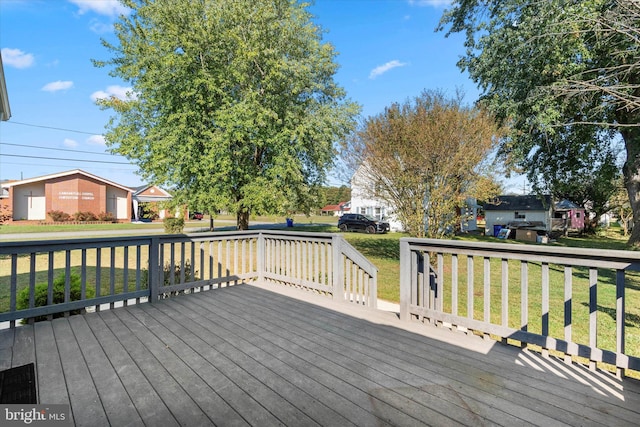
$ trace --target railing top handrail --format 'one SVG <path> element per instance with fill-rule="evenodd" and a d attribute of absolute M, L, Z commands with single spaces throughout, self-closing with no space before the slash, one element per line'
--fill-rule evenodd
<path fill-rule="evenodd" d="M 276 230 L 259 230 L 263 235 L 268 236 L 270 235 L 302 237 L 316 238 L 323 238 L 329 240 L 333 237 L 340 235 L 336 233 L 321 232 L 307 231 L 298 231 Z"/>
<path fill-rule="evenodd" d="M 367 258 L 363 255 L 347 241 L 344 239 L 342 239 L 341 246 L 342 252 L 349 258 L 354 261 L 365 271 L 369 274 L 373 274 L 373 272 L 377 272 L 378 268 Z"/>
<path fill-rule="evenodd" d="M 5 241 L 0 242 L 0 254 L 12 254 L 17 248 L 22 252 L 38 252 L 54 250 L 91 248 L 97 245 L 105 247 L 112 246 L 130 246 L 138 244 L 149 244 L 153 238 L 163 243 L 173 241 L 178 242 L 182 241 L 216 239 L 247 238 L 256 238 L 261 235 L 266 236 L 285 236 L 301 238 L 310 238 L 330 241 L 335 234 L 327 233 L 293 231 L 273 230 L 236 230 L 234 231 L 222 231 L 176 234 L 148 235 L 114 236 L 99 237 L 91 236 L 79 238 L 73 238 L 49 240 L 27 240 Z"/>
<path fill-rule="evenodd" d="M 506 242 L 502 243 L 484 242 L 473 242 L 457 240 L 423 239 L 406 237 L 400 239 L 400 243 L 405 242 L 411 246 L 415 246 L 427 248 L 445 248 L 451 250 L 464 250 L 487 251 L 500 254 L 518 254 L 523 255 L 530 254 L 536 256 L 550 256 L 558 258 L 582 258 L 604 260 L 615 262 L 628 262 L 634 264 L 640 264 L 640 252 L 636 251 L 605 249 L 564 247 L 544 245 L 515 244 Z"/>
<path fill-rule="evenodd" d="M 16 248 L 20 248 L 24 252 L 32 251 L 39 252 L 46 250 L 81 249 L 85 247 L 90 248 L 96 247 L 96 244 L 104 246 L 109 246 L 109 244 L 114 244 L 114 246 L 123 246 L 122 242 L 127 242 L 129 246 L 137 244 L 149 244 L 153 238 L 157 238 L 159 236 L 145 235 L 137 235 L 133 236 L 88 237 L 67 239 L 45 240 L 28 240 L 6 241 L 0 242 L 0 254 L 11 254 Z"/>

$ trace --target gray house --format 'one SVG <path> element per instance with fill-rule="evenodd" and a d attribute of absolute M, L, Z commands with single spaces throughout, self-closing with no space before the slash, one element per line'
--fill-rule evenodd
<path fill-rule="evenodd" d="M 509 225 L 526 226 L 528 229 L 551 232 L 553 206 L 550 195 L 539 196 L 535 195 L 516 196 L 508 195 L 501 195 L 490 202 L 483 205 L 485 213 L 485 234 L 496 236 L 501 228 L 505 228 Z"/>

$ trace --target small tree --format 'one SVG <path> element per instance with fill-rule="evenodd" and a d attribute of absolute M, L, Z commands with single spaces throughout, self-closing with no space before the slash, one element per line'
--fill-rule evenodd
<path fill-rule="evenodd" d="M 10 221 L 12 217 L 12 214 L 8 207 L 4 205 L 0 205 L 0 225 Z"/>
<path fill-rule="evenodd" d="M 624 236 L 629 236 L 630 232 L 630 227 L 633 223 L 633 211 L 629 202 L 628 195 L 624 183 L 624 178 L 620 176 L 614 188 L 614 193 L 609 202 L 609 212 L 616 216 L 622 229 Z"/>
<path fill-rule="evenodd" d="M 462 95 L 448 100 L 441 91 L 426 91 L 413 100 L 386 108 L 384 112 L 365 121 L 351 140 L 343 146 L 343 155 L 346 163 L 360 171 L 354 178 L 362 181 L 358 187 L 368 188 L 368 196 L 382 200 L 394 208 L 396 214 L 406 230 L 412 235 L 418 237 L 440 237 L 456 229 L 460 222 L 462 209 L 468 196 L 484 199 L 496 194 L 499 186 L 488 184 L 496 181 L 490 178 L 488 156 L 496 144 L 499 131 L 492 117 L 479 107 L 467 107 L 462 105 Z"/>

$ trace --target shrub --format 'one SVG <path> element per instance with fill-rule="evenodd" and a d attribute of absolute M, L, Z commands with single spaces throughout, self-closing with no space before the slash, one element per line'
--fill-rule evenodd
<path fill-rule="evenodd" d="M 66 276 L 63 272 L 55 278 L 53 282 L 53 304 L 64 303 L 65 280 Z M 34 307 L 38 307 L 47 306 L 48 287 L 48 283 L 40 283 L 35 285 Z M 76 301 L 81 299 L 81 280 L 79 275 L 72 273 L 70 277 L 70 301 Z M 29 308 L 29 286 L 18 291 L 16 303 L 18 309 L 25 309 Z M 92 298 L 95 294 L 93 289 L 86 288 L 86 298 Z M 47 320 L 47 316 L 38 316 L 32 319 L 38 321 Z M 80 314 L 84 310 L 72 310 L 70 314 Z M 52 316 L 55 318 L 64 316 L 64 313 L 57 313 Z"/>
<path fill-rule="evenodd" d="M 97 219 L 96 215 L 91 212 L 75 212 L 73 216 L 76 221 L 84 222 L 89 221 L 96 221 Z"/>
<path fill-rule="evenodd" d="M 156 220 L 160 217 L 157 211 L 157 207 L 155 203 L 149 202 L 143 202 L 139 204 L 139 208 L 141 212 L 140 217 L 142 219 Z"/>
<path fill-rule="evenodd" d="M 0 205 L 0 224 L 2 224 L 10 221 L 12 217 L 12 213 L 8 207 L 4 205 Z"/>
<path fill-rule="evenodd" d="M 115 218 L 112 212 L 101 212 L 97 215 L 97 219 L 100 221 L 111 222 L 115 222 Z"/>
<path fill-rule="evenodd" d="M 53 210 L 48 212 L 48 214 L 54 222 L 63 222 L 70 221 L 71 217 L 69 214 L 58 210 Z"/>
<path fill-rule="evenodd" d="M 171 285 L 171 277 L 173 273 L 173 283 L 176 284 L 180 283 L 181 279 L 181 268 L 180 264 L 176 264 L 172 270 L 171 265 L 168 261 L 163 267 L 163 286 L 167 286 Z M 194 269 L 194 275 L 191 274 L 191 264 L 190 260 L 186 260 L 184 264 L 185 269 L 184 273 L 185 283 L 199 280 L 197 275 L 198 271 Z M 148 270 L 145 269 L 141 271 L 141 286 L 148 289 L 149 283 L 149 277 Z M 171 294 L 177 294 L 185 291 L 172 292 Z"/>
<path fill-rule="evenodd" d="M 173 274 L 174 279 L 174 283 L 180 283 L 181 273 L 181 268 L 180 264 L 176 264 L 172 272 L 171 263 L 166 263 L 163 269 L 163 282 L 165 286 L 170 285 L 171 281 L 171 275 Z M 185 282 L 188 282 L 198 280 L 197 275 L 198 271 L 194 269 L 194 274 L 192 277 L 191 270 L 191 265 L 190 260 L 186 260 L 184 264 L 185 272 L 184 270 Z"/>
<path fill-rule="evenodd" d="M 172 234 L 182 234 L 184 227 L 184 218 L 180 218 L 168 217 L 163 220 L 164 225 L 165 233 Z"/>

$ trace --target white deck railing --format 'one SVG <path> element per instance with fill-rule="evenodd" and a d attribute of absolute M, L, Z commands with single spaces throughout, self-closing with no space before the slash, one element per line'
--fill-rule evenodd
<path fill-rule="evenodd" d="M 640 372 L 640 354 L 629 355 L 625 344 L 633 340 L 635 353 L 640 347 L 640 325 L 634 325 L 633 334 L 627 334 L 626 323 L 637 321 L 625 311 L 626 289 L 631 286 L 637 288 L 640 283 L 640 253 L 634 252 L 495 243 L 481 243 L 443 240 L 403 238 L 400 243 L 400 316 L 404 320 L 416 319 L 486 336 L 492 336 L 503 341 L 520 345 L 531 344 L 539 346 L 547 354 L 551 350 L 564 354 L 567 361 L 584 361 L 592 367 L 599 361 L 615 366 L 621 376 L 626 368 Z"/>
<path fill-rule="evenodd" d="M 144 301 L 155 301 L 160 298 L 183 292 L 197 292 L 217 287 L 253 281 L 257 283 L 275 282 L 329 295 L 334 298 L 376 308 L 377 268 L 339 236 L 334 234 L 273 231 L 254 231 L 203 233 L 180 235 L 174 235 L 8 242 L 0 242 L 0 322 L 6 322 L 14 328 L 16 320 L 63 314 L 90 308 L 97 310 Z M 28 308 L 18 309 L 17 298 L 22 289 L 28 289 Z M 46 303 L 38 305 L 36 291 L 39 284 L 46 287 Z M 79 276 L 78 298 L 74 298 L 73 274 Z M 64 284 L 57 290 L 53 284 L 58 276 L 63 276 Z M 56 290 L 62 295 L 55 298 Z"/>

